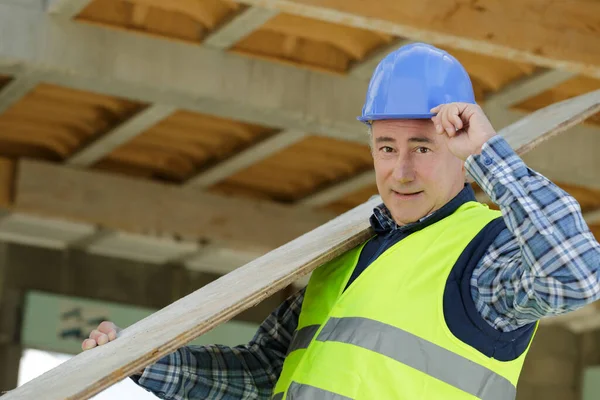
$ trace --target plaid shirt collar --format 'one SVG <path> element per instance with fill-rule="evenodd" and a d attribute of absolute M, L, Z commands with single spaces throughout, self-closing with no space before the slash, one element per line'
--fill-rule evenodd
<path fill-rule="evenodd" d="M 373 214 L 370 218 L 370 223 L 377 234 L 387 233 L 393 231 L 408 231 L 413 232 L 424 228 L 450 215 L 457 210 L 460 206 L 469 201 L 476 201 L 475 194 L 472 188 L 469 184 L 465 184 L 462 190 L 451 200 L 439 209 L 415 222 L 406 225 L 400 226 L 394 221 L 388 209 L 383 203 L 375 208 L 374 207 Z"/>

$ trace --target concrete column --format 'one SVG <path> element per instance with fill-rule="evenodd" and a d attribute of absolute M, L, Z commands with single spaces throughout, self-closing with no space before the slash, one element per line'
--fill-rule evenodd
<path fill-rule="evenodd" d="M 8 290 L 7 272 L 8 245 L 4 243 L 0 243 L 0 392 L 7 391 L 13 389 L 17 386 L 20 362 L 22 351 L 19 341 L 18 327 L 18 323 L 20 311 L 20 296 L 18 292 L 13 290 Z"/>

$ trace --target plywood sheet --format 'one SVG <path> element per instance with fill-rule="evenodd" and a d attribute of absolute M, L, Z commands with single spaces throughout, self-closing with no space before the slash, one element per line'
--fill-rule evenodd
<path fill-rule="evenodd" d="M 349 178 L 372 167 L 372 159 L 368 146 L 356 143 L 315 136 L 311 136 L 238 173 L 210 188 L 214 192 L 226 193 L 241 187 L 253 191 L 266 194 L 271 199 L 284 202 L 293 202 L 321 188 Z"/>
<path fill-rule="evenodd" d="M 53 160 L 64 160 L 84 144 L 115 126 L 143 107 L 142 104 L 99 94 L 75 90 L 47 84 L 40 84 L 22 99 L 0 116 L 0 154 L 8 156 L 20 156 Z"/>
<path fill-rule="evenodd" d="M 98 169 L 129 173 L 135 175 L 175 182 L 183 182 L 203 169 L 211 166 L 262 139 L 274 133 L 274 129 L 186 111 L 178 111 L 114 151 L 96 165 Z"/>

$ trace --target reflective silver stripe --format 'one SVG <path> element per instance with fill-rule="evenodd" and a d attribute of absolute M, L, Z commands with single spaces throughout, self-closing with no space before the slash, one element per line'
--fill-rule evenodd
<path fill-rule="evenodd" d="M 403 330 L 380 322 L 364 318 L 352 317 L 348 318 L 330 318 L 316 340 L 321 341 L 334 341 L 352 344 L 384 355 L 411 367 L 484 400 L 501 400 L 514 399 L 516 395 L 516 388 L 507 379 L 476 363 L 446 349 Z"/>
<path fill-rule="evenodd" d="M 272 400 L 282 400 L 284 396 L 284 392 L 280 392 L 275 394 L 274 394 L 272 398 Z"/>
<path fill-rule="evenodd" d="M 292 382 L 288 390 L 287 400 L 354 400 L 350 398 L 322 389 L 312 386 L 295 382 Z"/>
<path fill-rule="evenodd" d="M 310 343 L 314 337 L 320 326 L 321 325 L 310 325 L 300 329 L 296 331 L 294 335 L 288 351 L 288 354 L 295 350 L 307 348 Z"/>

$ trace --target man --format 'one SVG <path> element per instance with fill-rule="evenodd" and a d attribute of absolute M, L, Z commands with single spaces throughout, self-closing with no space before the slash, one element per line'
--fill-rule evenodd
<path fill-rule="evenodd" d="M 376 233 L 370 240 L 315 270 L 307 287 L 291 297 L 267 318 L 249 344 L 232 348 L 223 346 L 183 347 L 132 377 L 139 385 L 166 399 L 514 399 L 520 370 L 541 317 L 569 312 L 600 297 L 599 269 L 600 247 L 586 226 L 578 202 L 542 176 L 529 169 L 496 132 L 480 108 L 475 103 L 471 83 L 465 70 L 450 54 L 425 44 L 410 44 L 388 55 L 378 66 L 372 77 L 360 120 L 368 125 L 378 189 L 384 204 L 375 209 L 370 221 Z M 81 345 L 85 350 L 118 337 L 118 328 L 106 321 Z M 468 171 L 502 211 L 495 211 L 477 202 L 464 174 Z"/>

